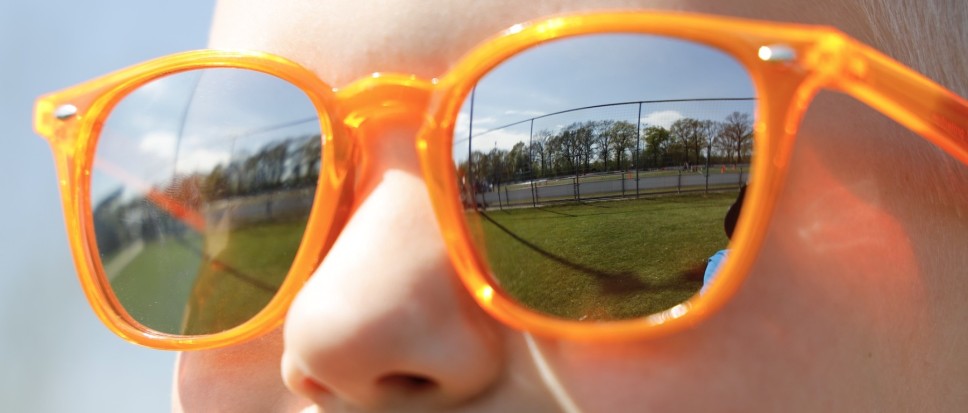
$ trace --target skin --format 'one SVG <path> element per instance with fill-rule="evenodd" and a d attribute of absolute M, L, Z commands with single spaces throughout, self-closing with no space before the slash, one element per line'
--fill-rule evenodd
<path fill-rule="evenodd" d="M 736 296 L 720 311 L 692 329 L 662 338 L 622 343 L 580 343 L 533 337 L 507 328 L 483 312 L 459 284 L 434 218 L 412 143 L 420 118 L 385 120 L 363 144 L 368 170 L 357 184 L 355 211 L 330 253 L 294 302 L 282 328 L 264 337 L 224 349 L 182 353 L 177 362 L 173 399 L 175 411 L 463 411 L 953 411 L 968 403 L 964 380 L 968 375 L 968 301 L 962 299 L 968 287 L 968 190 L 968 168 L 861 104 L 831 93 L 816 99 L 799 132 L 787 182 L 756 263 Z M 565 11 L 624 7 L 683 10 L 772 20 L 832 25 L 923 72 L 963 97 L 968 92 L 958 79 L 967 78 L 965 58 L 949 50 L 964 50 L 967 39 L 933 33 L 938 24 L 924 24 L 922 30 L 890 29 L 891 5 L 864 7 L 863 3 L 747 0 L 608 1 L 454 2 L 333 2 L 327 1 L 219 1 L 210 45 L 263 50 L 285 56 L 309 68 L 330 85 L 342 86 L 376 71 L 405 73 L 430 78 L 441 74 L 474 45 L 514 23 Z M 919 58 L 924 54 L 940 56 L 932 66 Z M 953 0 L 940 8 L 958 9 Z"/>

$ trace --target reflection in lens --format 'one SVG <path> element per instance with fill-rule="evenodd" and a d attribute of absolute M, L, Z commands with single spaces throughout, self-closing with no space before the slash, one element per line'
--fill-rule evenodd
<path fill-rule="evenodd" d="M 178 73 L 151 81 L 125 96 L 110 112 L 100 133 L 92 173 L 91 189 L 94 229 L 103 269 L 117 299 L 131 317 L 146 327 L 165 333 L 190 335 L 216 333 L 239 325 L 260 311 L 275 294 L 288 271 L 303 234 L 313 198 L 321 160 L 320 124 L 313 104 L 299 88 L 271 75 L 239 69 L 214 68 Z"/>
<path fill-rule="evenodd" d="M 467 97 L 454 130 L 453 157 L 469 227 L 497 287 L 525 306 L 556 317 L 578 320 L 634 319 L 666 310 L 689 299 L 714 279 L 729 241 L 723 230 L 725 215 L 749 177 L 753 145 L 753 117 L 756 94 L 745 68 L 724 52 L 694 43 L 654 35 L 588 35 L 543 44 L 510 58 L 485 75 Z"/>

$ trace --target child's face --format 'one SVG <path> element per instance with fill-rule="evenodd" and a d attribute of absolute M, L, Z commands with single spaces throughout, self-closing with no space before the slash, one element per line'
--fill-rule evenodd
<path fill-rule="evenodd" d="M 693 329 L 664 338 L 638 342 L 594 344 L 536 339 L 508 328 L 486 315 L 458 283 L 437 227 L 412 141 L 420 119 L 399 122 L 384 136 L 367 137 L 372 179 L 359 183 L 357 208 L 329 255 L 297 297 L 281 331 L 232 348 L 184 353 L 177 362 L 175 410 L 253 412 L 296 410 L 316 404 L 321 411 L 447 411 L 538 412 L 825 410 L 945 409 L 943 403 L 966 403 L 968 397 L 958 384 L 968 373 L 968 340 L 965 328 L 968 255 L 968 190 L 950 191 L 968 186 L 967 169 L 857 103 L 833 96 L 821 96 L 804 124 L 793 157 L 789 181 L 756 264 L 742 288 L 724 309 Z M 763 0 L 698 1 L 694 0 L 578 1 L 407 2 L 324 2 L 292 1 L 220 1 L 212 33 L 212 46 L 262 50 L 285 56 L 315 71 L 326 82 L 337 87 L 379 70 L 436 77 L 478 42 L 514 23 L 571 10 L 626 7 L 667 8 L 777 20 L 829 24 L 868 42 L 886 38 L 872 36 L 866 14 L 840 3 Z M 892 55 L 893 44 L 884 39 L 875 46 Z"/>

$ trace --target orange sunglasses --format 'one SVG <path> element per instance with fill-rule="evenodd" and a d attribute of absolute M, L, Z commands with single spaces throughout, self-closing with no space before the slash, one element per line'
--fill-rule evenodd
<path fill-rule="evenodd" d="M 961 162 L 968 163 L 968 102 L 908 68 L 833 29 L 680 13 L 616 12 L 561 16 L 513 26 L 471 51 L 446 74 L 431 80 L 396 74 L 375 74 L 336 91 L 305 68 L 283 58 L 254 51 L 206 50 L 182 53 L 156 59 L 37 99 L 34 127 L 53 146 L 70 242 L 83 289 L 99 318 L 123 339 L 152 348 L 186 350 L 227 346 L 278 328 L 291 301 L 319 265 L 352 211 L 354 177 L 366 173 L 365 155 L 358 139 L 385 125 L 372 119 L 423 119 L 415 143 L 440 227 L 457 273 L 472 296 L 491 315 L 510 326 L 545 336 L 585 340 L 615 340 L 652 337 L 677 331 L 694 324 L 722 306 L 737 291 L 761 244 L 783 183 L 798 124 L 813 96 L 823 88 L 852 96 L 927 139 Z M 543 210 L 535 200 L 511 206 L 510 192 L 528 187 L 532 195 L 541 191 L 534 176 L 510 185 L 484 176 L 487 165 L 475 160 L 486 152 L 503 153 L 505 145 L 488 139 L 476 151 L 454 146 L 464 132 L 462 114 L 473 115 L 477 85 L 517 57 L 551 44 L 608 34 L 668 39 L 732 59 L 746 75 L 756 102 L 752 132 L 756 150 L 748 169 L 750 185 L 735 232 L 727 244 L 731 253 L 703 294 L 692 291 L 663 308 L 630 316 L 590 318 L 547 311 L 513 289 L 520 281 L 501 278 L 501 248 L 508 243 L 491 240 L 498 219 L 492 196 L 508 216 Z M 189 140 L 150 153 L 172 157 L 171 165 L 219 164 L 192 185 L 184 175 L 170 174 L 178 185 L 161 186 L 147 177 L 157 169 L 124 159 L 158 143 L 185 136 L 186 119 L 201 115 L 185 109 L 166 126 L 178 133 L 148 136 L 135 143 L 122 143 L 142 112 L 115 120 L 137 93 L 151 101 L 167 91 L 153 82 L 188 74 L 231 68 L 282 82 L 300 95 L 308 109 L 307 132 L 283 132 L 310 138 L 299 141 L 303 151 L 317 151 L 318 160 L 305 165 L 281 160 L 277 181 L 313 178 L 309 186 L 290 186 L 285 196 L 299 201 L 284 201 L 278 191 L 266 196 L 268 178 L 248 178 L 246 192 L 229 178 L 227 154 L 188 149 L 200 141 Z M 241 258 L 217 257 L 223 243 L 250 237 L 287 239 L 289 248 L 266 295 L 254 308 L 228 323 L 194 330 L 183 328 L 196 314 L 188 310 L 206 305 L 216 319 L 232 301 L 246 298 L 198 292 L 208 288 L 201 278 L 175 279 L 186 269 L 152 266 L 159 279 L 131 284 L 133 262 L 158 251 L 159 242 L 176 238 L 181 233 L 179 251 L 202 251 L 185 259 L 185 267 L 233 273 L 237 282 L 262 268 Z M 255 232 L 238 211 L 280 209 L 299 202 L 310 203 L 293 228 L 272 221 Z M 179 283 L 179 297 L 172 306 L 172 327 L 140 314 L 157 303 L 158 296 L 137 298 Z M 220 88 L 205 78 L 186 78 L 191 106 L 207 98 L 199 84 Z M 592 178 L 574 162 L 561 158 L 562 165 L 572 165 L 575 191 Z M 243 148 L 237 139 L 228 144 L 233 152 L 269 157 L 268 146 Z M 203 186 L 224 181 L 225 194 L 206 202 Z M 639 147 L 613 150 L 619 170 L 626 153 L 639 159 Z M 572 291 L 551 281 L 541 288 L 567 297 Z M 604 169 L 612 159 L 607 144 L 602 144 Z M 641 136 L 641 101 L 633 130 Z M 215 230 L 222 221 L 234 221 L 232 230 Z M 271 113 L 277 106 L 269 99 L 260 110 Z M 264 132 L 255 124 L 246 126 L 253 137 Z M 705 156 L 707 178 L 712 150 L 709 146 Z M 224 101 L 256 105 L 260 99 Z M 134 191 L 139 206 L 124 200 Z M 229 129 L 237 121 L 224 121 L 220 130 Z M 114 186 L 99 184 L 99 172 Z M 672 195 L 657 194 L 649 199 L 672 199 Z M 155 229 L 143 222 L 165 222 Z M 505 229 L 512 224 L 498 222 L 496 227 Z M 697 148 L 694 159 L 698 162 L 703 159 Z M 217 233 L 231 240 L 215 241 Z"/>

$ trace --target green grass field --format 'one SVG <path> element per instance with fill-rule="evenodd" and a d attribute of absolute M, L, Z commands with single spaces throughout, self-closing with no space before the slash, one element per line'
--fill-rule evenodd
<path fill-rule="evenodd" d="M 245 226 L 229 230 L 220 248 L 207 248 L 199 235 L 166 236 L 144 245 L 143 249 L 115 275 L 109 274 L 112 286 L 118 298 L 132 316 L 141 323 L 159 331 L 182 334 L 198 334 L 222 331 L 235 326 L 250 318 L 265 306 L 275 293 L 287 273 L 305 226 L 305 221 L 284 221 Z"/>
<path fill-rule="evenodd" d="M 540 208 L 523 208 L 485 212 L 479 218 L 479 241 L 486 245 L 488 263 L 501 285 L 510 295 L 540 311 L 564 318 L 590 320 L 635 318 L 664 310 L 684 301 L 696 293 L 702 285 L 702 277 L 707 258 L 727 245 L 722 222 L 728 208 L 735 198 L 735 192 L 654 197 L 647 199 L 572 204 Z"/>
<path fill-rule="evenodd" d="M 541 311 L 569 319 L 593 320 L 634 318 L 664 310 L 687 299 L 699 290 L 707 258 L 728 243 L 722 228 L 723 216 L 735 197 L 734 191 L 720 193 L 661 196 L 632 200 L 563 204 L 551 207 L 511 209 L 469 213 L 491 267 L 502 288 L 513 297 Z M 250 318 L 271 299 L 289 268 L 305 225 L 305 221 L 283 221 L 244 226 L 205 240 L 198 234 L 167 235 L 130 251 L 130 259 L 115 265 L 105 260 L 117 273 L 108 275 L 119 300 L 136 320 L 156 330 L 177 334 L 210 333 L 228 329 Z"/>

